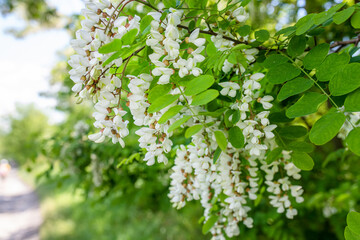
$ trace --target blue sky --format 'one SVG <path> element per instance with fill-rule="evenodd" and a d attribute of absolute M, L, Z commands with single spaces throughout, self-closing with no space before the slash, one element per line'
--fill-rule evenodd
<path fill-rule="evenodd" d="M 0 117 L 8 114 L 14 113 L 16 103 L 25 104 L 34 103 L 41 109 L 50 116 L 52 121 L 55 122 L 60 118 L 59 114 L 52 110 L 55 104 L 55 100 L 40 97 L 39 93 L 50 89 L 49 83 L 50 73 L 52 68 L 56 63 L 58 59 L 57 52 L 64 50 L 69 46 L 70 37 L 66 31 L 61 29 L 39 31 L 31 34 L 22 39 L 18 39 L 4 31 L 13 27 L 20 27 L 25 24 L 15 13 L 6 17 L 0 17 Z M 50 4 L 57 7 L 60 13 L 66 15 L 73 13 L 79 13 L 84 4 L 79 0 L 48 0 Z"/>

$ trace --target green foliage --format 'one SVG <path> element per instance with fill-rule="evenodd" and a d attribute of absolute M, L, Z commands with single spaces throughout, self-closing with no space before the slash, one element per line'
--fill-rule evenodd
<path fill-rule="evenodd" d="M 346 119 L 345 115 L 343 113 L 335 112 L 331 112 L 323 116 L 317 121 L 315 123 L 310 132 L 310 141 L 317 145 L 322 145 L 328 142 L 337 135 L 340 129 L 344 123 Z"/>
<path fill-rule="evenodd" d="M 292 96 L 296 95 L 305 91 L 309 89 L 313 86 L 314 82 L 310 80 L 302 77 L 299 77 L 295 79 L 287 82 L 283 85 L 280 91 L 277 96 L 278 101 L 282 101 Z"/>
<path fill-rule="evenodd" d="M 201 131 L 204 126 L 202 125 L 195 125 L 190 127 L 186 130 L 185 135 L 186 136 L 184 137 L 189 138 L 200 131 Z"/>
<path fill-rule="evenodd" d="M 200 76 L 193 79 L 186 84 L 186 89 L 184 93 L 185 95 L 189 96 L 196 95 L 206 90 L 210 87 L 212 86 L 215 81 L 213 76 L 207 75 L 202 75 L 204 76 Z"/>
<path fill-rule="evenodd" d="M 360 213 L 353 211 L 352 211 L 348 213 L 346 221 L 348 226 L 345 228 L 344 237 L 345 235 L 345 240 L 359 240 L 360 238 Z"/>
<path fill-rule="evenodd" d="M 177 114 L 182 110 L 184 106 L 176 105 L 178 106 L 174 106 L 170 108 L 169 109 L 169 110 L 165 112 L 159 120 L 160 125 L 161 124 L 164 123 L 173 117 Z"/>
<path fill-rule="evenodd" d="M 301 55 L 305 50 L 306 46 L 306 37 L 303 35 L 297 36 L 292 37 L 289 42 L 288 49 L 287 47 L 287 52 L 289 56 L 294 57 Z"/>
<path fill-rule="evenodd" d="M 290 63 L 285 63 L 278 65 L 271 68 L 267 74 L 268 81 L 274 84 L 278 84 L 283 83 L 296 77 L 301 73 L 301 71 Z"/>
<path fill-rule="evenodd" d="M 331 80 L 329 85 L 329 89 L 333 96 L 340 96 L 351 92 L 360 87 L 360 63 L 350 63 L 342 68 L 341 70 L 337 72 Z"/>
<path fill-rule="evenodd" d="M 297 167 L 302 170 L 307 171 L 308 171 L 312 170 L 314 166 L 314 162 L 312 158 L 306 153 L 302 152 L 293 152 L 292 155 L 292 160 L 296 167 Z"/>
<path fill-rule="evenodd" d="M 360 88 L 351 93 L 347 96 L 344 103 L 345 111 L 350 112 L 360 112 Z"/>
<path fill-rule="evenodd" d="M 226 151 L 227 147 L 227 140 L 225 134 L 221 131 L 216 131 L 214 132 L 216 140 L 216 141 L 221 150 Z"/>
<path fill-rule="evenodd" d="M 359 135 L 360 137 L 360 128 L 354 128 L 348 135 L 346 139 L 346 142 L 350 150 L 357 155 L 360 156 L 360 139 Z"/>
<path fill-rule="evenodd" d="M 161 96 L 156 99 L 150 106 L 148 110 L 148 113 L 152 113 L 157 112 L 161 110 L 166 107 L 172 103 L 180 97 L 180 95 L 175 95 L 168 94 Z"/>
<path fill-rule="evenodd" d="M 238 148 L 242 148 L 244 145 L 244 136 L 240 128 L 236 126 L 235 126 L 231 128 L 230 129 L 228 133 L 229 135 L 229 141 L 233 147 Z"/>
<path fill-rule="evenodd" d="M 310 70 L 319 66 L 320 66 L 323 61 L 329 52 L 330 46 L 330 45 L 325 43 L 323 44 L 317 45 L 316 47 L 309 51 L 309 52 L 305 57 L 303 60 L 304 66 L 305 68 Z"/>
<path fill-rule="evenodd" d="M 296 103 L 287 109 L 286 114 L 287 117 L 292 118 L 304 116 L 317 112 L 319 106 L 327 100 L 327 98 L 325 95 L 315 92 L 306 92 Z"/>
<path fill-rule="evenodd" d="M 317 69 L 316 75 L 318 80 L 324 82 L 330 81 L 336 73 L 342 69 L 345 65 L 349 63 L 350 59 L 350 58 L 349 54 L 345 53 L 338 54 L 336 53 L 332 53 L 327 56 L 323 62 Z"/>
<path fill-rule="evenodd" d="M 194 97 L 192 103 L 191 101 L 191 105 L 195 106 L 207 104 L 208 103 L 215 99 L 219 94 L 219 92 L 218 91 L 214 89 L 209 89 L 211 90 L 206 90 L 206 91 L 199 94 Z"/>

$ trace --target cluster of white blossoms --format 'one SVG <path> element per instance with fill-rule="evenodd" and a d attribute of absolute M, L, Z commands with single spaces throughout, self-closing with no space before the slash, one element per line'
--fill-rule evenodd
<path fill-rule="evenodd" d="M 343 113 L 346 115 L 348 120 L 346 121 L 345 122 L 341 128 L 337 136 L 342 139 L 345 140 L 348 135 L 353 128 L 356 127 L 360 127 L 360 112 L 352 112 L 350 113 L 348 112 Z"/>
<path fill-rule="evenodd" d="M 291 153 L 284 151 L 272 162 L 266 162 L 266 155 L 277 147 L 272 131 L 277 127 L 268 118 L 272 104 L 273 96 L 262 96 L 260 80 L 264 78 L 264 74 L 260 73 L 249 74 L 249 64 L 255 61 L 258 49 L 245 47 L 237 50 L 248 60 L 246 64 L 232 64 L 226 59 L 221 67 L 223 74 L 233 73 L 239 79 L 218 82 L 221 87 L 220 94 L 234 99 L 227 110 L 239 113 L 239 118 L 234 125 L 244 134 L 244 146 L 238 149 L 230 143 L 219 153 L 215 132 L 219 131 L 228 134 L 223 128 L 224 115 L 214 117 L 198 114 L 207 111 L 204 105 L 192 106 L 194 97 L 184 95 L 186 88 L 172 81 L 173 78 L 196 77 L 202 75 L 206 40 L 199 35 L 203 33 L 211 33 L 211 40 L 218 51 L 222 52 L 229 51 L 236 46 L 230 39 L 236 37 L 225 30 L 220 29 L 214 30 L 208 26 L 190 31 L 188 27 L 182 24 L 183 11 L 170 8 L 166 16 L 160 11 L 147 13 L 151 16 L 150 27 L 143 47 L 133 51 L 147 48 L 151 53 L 147 56 L 151 67 L 137 76 L 125 74 L 126 67 L 133 54 L 125 59 L 113 58 L 112 54 L 100 54 L 98 49 L 116 39 L 120 39 L 132 29 L 140 30 L 141 19 L 137 16 L 122 16 L 121 12 L 130 1 L 112 1 L 102 0 L 87 3 L 83 13 L 82 29 L 77 32 L 77 39 L 71 42 L 77 54 L 71 57 L 69 64 L 73 68 L 70 72 L 71 78 L 75 83 L 73 89 L 81 99 L 91 99 L 94 103 L 94 126 L 101 131 L 89 136 L 90 141 L 103 142 L 107 136 L 115 143 L 119 142 L 124 148 L 125 143 L 123 139 L 129 134 L 128 123 L 123 117 L 128 112 L 120 107 L 120 102 L 125 100 L 135 124 L 141 128 L 135 132 L 139 137 L 139 146 L 147 151 L 143 160 L 149 165 L 168 162 L 168 153 L 172 150 L 178 148 L 171 172 L 171 183 L 169 196 L 175 208 L 183 208 L 187 201 L 199 200 L 204 208 L 204 222 L 216 218 L 215 224 L 210 229 L 214 239 L 225 239 L 225 235 L 229 237 L 240 235 L 239 222 L 250 228 L 254 225 L 251 213 L 253 202 L 259 198 L 260 184 L 266 185 L 270 204 L 290 219 L 297 214 L 292 202 L 303 202 L 301 186 L 293 184 L 293 180 L 300 179 L 300 170 L 289 161 Z M 191 143 L 187 145 L 175 146 L 171 139 L 172 131 L 168 131 L 171 124 L 185 117 L 182 127 L 201 125 L 202 129 L 191 137 Z M 170 85 L 169 94 L 176 99 L 157 112 L 149 111 L 152 103 L 149 99 L 149 91 L 153 86 Z M 241 23 L 247 20 L 249 16 L 241 6 L 234 10 L 229 17 Z M 180 108 L 168 121 L 160 120 L 169 109 L 176 107 Z M 235 117 L 232 113 L 227 120 L 231 122 Z"/>

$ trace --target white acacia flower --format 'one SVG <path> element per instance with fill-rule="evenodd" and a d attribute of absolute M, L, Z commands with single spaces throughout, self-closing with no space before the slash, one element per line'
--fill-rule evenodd
<path fill-rule="evenodd" d="M 271 96 L 267 95 L 263 97 L 261 97 L 259 102 L 262 104 L 263 108 L 267 110 L 268 109 L 272 108 L 273 104 L 269 103 L 275 99 Z"/>
<path fill-rule="evenodd" d="M 234 82 L 223 82 L 218 84 L 224 88 L 220 91 L 221 94 L 225 96 L 227 95 L 231 97 L 235 97 L 236 95 L 236 90 L 239 90 L 240 88 L 239 84 Z"/>
<path fill-rule="evenodd" d="M 232 12 L 232 16 L 238 20 L 240 22 L 244 22 L 249 18 L 249 14 L 247 13 L 243 7 L 240 7 L 236 9 Z"/>

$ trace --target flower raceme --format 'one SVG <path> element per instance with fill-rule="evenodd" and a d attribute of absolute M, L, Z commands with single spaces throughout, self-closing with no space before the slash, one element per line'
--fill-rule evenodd
<path fill-rule="evenodd" d="M 255 61 L 258 50 L 245 44 L 239 47 L 234 41 L 228 40 L 236 37 L 234 33 L 211 24 L 200 23 L 197 27 L 186 26 L 184 11 L 170 7 L 167 11 L 157 10 L 146 14 L 138 13 L 144 17 L 127 15 L 125 11 L 133 1 L 114 1 L 102 0 L 87 3 L 82 12 L 84 19 L 81 23 L 82 28 L 76 32 L 76 39 L 70 42 L 75 52 L 68 62 L 71 67 L 70 76 L 75 83 L 73 88 L 80 100 L 89 99 L 94 103 L 94 125 L 100 131 L 88 136 L 90 140 L 100 143 L 108 138 L 124 147 L 125 143 L 124 138 L 129 134 L 128 123 L 124 115 L 131 115 L 135 125 L 141 127 L 135 132 L 139 137 L 139 146 L 147 151 L 143 159 L 149 165 L 168 162 L 169 153 L 174 150 L 176 154 L 171 172 L 171 179 L 169 197 L 175 208 L 183 208 L 189 200 L 199 200 L 204 209 L 204 222 L 215 219 L 214 223 L 209 230 L 215 240 L 240 235 L 239 222 L 250 228 L 254 225 L 251 213 L 253 202 L 259 198 L 259 190 L 262 185 L 266 186 L 270 204 L 291 219 L 298 213 L 292 204 L 302 202 L 302 188 L 292 182 L 301 178 L 299 169 L 289 161 L 292 152 L 282 151 L 271 161 L 266 160 L 267 154 L 277 148 L 273 131 L 277 126 L 270 123 L 268 110 L 272 108 L 273 96 L 264 96 L 261 83 L 265 75 L 253 70 L 250 65 Z M 193 130 L 190 144 L 175 145 L 172 140 L 173 130 L 180 126 Z M 229 18 L 236 20 L 238 24 L 242 24 L 250 17 L 243 7 L 235 7 Z M 233 54 L 235 60 L 225 59 L 217 66 L 210 62 L 211 55 L 216 58 L 212 62 L 219 62 L 218 57 Z M 133 69 L 130 75 L 129 66 L 133 63 L 137 63 L 143 58 L 148 67 Z M 213 112 L 208 112 L 210 101 L 213 105 L 224 106 Z M 211 33 L 207 39 L 205 33 Z"/>

